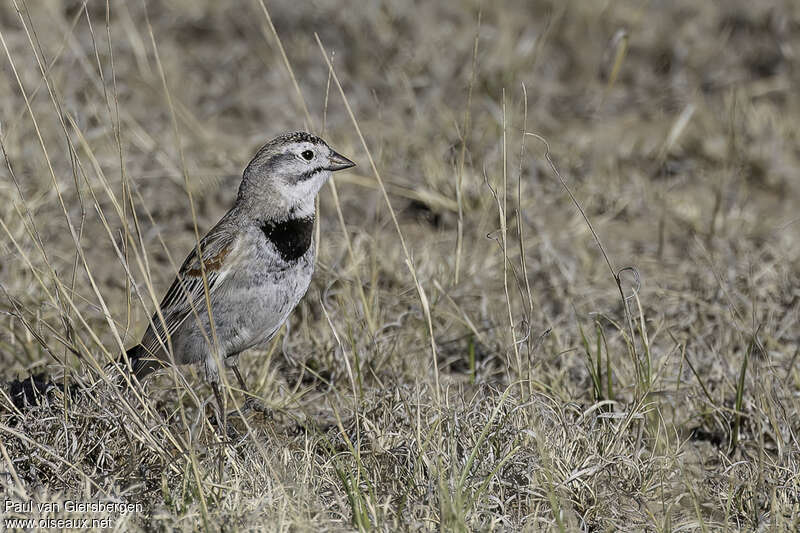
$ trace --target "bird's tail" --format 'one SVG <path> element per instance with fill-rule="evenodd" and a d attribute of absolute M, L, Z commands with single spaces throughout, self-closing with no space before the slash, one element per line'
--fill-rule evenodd
<path fill-rule="evenodd" d="M 125 372 L 128 372 L 141 381 L 146 376 L 151 373 L 159 367 L 158 363 L 154 358 L 150 357 L 145 348 L 141 345 L 137 345 L 127 350 L 119 359 L 118 362 Z M 123 378 L 121 381 L 122 386 L 128 381 Z"/>

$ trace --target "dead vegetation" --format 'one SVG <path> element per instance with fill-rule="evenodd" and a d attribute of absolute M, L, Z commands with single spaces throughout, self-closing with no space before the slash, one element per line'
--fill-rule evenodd
<path fill-rule="evenodd" d="M 6 500 L 141 502 L 142 512 L 111 515 L 119 530 L 209 530 L 797 530 L 799 521 L 798 370 L 800 143 L 800 6 L 791 0 L 708 2 L 341 3 L 177 2 L 116 3 L 63 1 L 42 5 L 15 0 L 0 7 L 0 141 L 0 355 L 7 384 L 0 395 L 0 480 Z M 320 260 L 312 287 L 282 337 L 241 359 L 247 381 L 273 411 L 236 420 L 226 443 L 208 422 L 213 396 L 194 369 L 162 372 L 140 389 L 121 393 L 103 367 L 136 340 L 184 255 L 232 202 L 243 165 L 260 143 L 282 131 L 305 128 L 321 132 L 360 165 L 321 193 Z M 30 406 L 17 394 L 28 376 L 42 374 L 47 393 Z M 3 518 L 103 517 L 106 513 L 2 513 Z M 242 398 L 229 382 L 230 403 Z"/>

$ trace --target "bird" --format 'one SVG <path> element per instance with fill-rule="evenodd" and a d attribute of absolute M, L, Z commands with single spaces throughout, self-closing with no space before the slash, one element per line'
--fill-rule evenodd
<path fill-rule="evenodd" d="M 226 416 L 219 390 L 220 372 L 217 361 L 232 369 L 240 386 L 247 396 L 246 407 L 251 406 L 251 397 L 238 367 L 238 354 L 270 339 L 275 335 L 305 294 L 312 278 L 316 251 L 313 237 L 315 221 L 315 201 L 317 194 L 333 173 L 353 167 L 355 163 L 334 150 L 321 137 L 302 131 L 282 134 L 263 145 L 245 168 L 234 204 L 212 229 L 201 239 L 182 264 L 139 343 L 126 351 L 118 362 L 139 381 L 165 364 L 201 364 L 219 407 L 218 415 Z"/>

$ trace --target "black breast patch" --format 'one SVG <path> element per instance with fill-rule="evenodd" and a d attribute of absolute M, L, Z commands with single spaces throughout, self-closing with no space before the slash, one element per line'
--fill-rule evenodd
<path fill-rule="evenodd" d="M 285 262 L 292 262 L 297 260 L 305 254 L 311 245 L 314 225 L 314 216 L 300 218 L 292 218 L 285 221 L 276 223 L 272 222 L 266 222 L 260 227 L 268 241 L 272 242 L 282 258 Z"/>

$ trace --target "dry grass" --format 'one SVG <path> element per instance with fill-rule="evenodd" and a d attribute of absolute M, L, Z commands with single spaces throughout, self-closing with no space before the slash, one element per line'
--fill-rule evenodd
<path fill-rule="evenodd" d="M 15 409 L 5 387 L 0 395 L 0 468 L 5 500 L 140 502 L 141 512 L 111 515 L 118 530 L 301 530 L 796 530 L 800 525 L 800 374 L 797 369 L 800 296 L 800 149 L 800 4 L 792 0 L 705 2 L 580 2 L 287 4 L 188 2 L 111 3 L 37 2 L 13 0 L 0 6 L 0 138 L 5 162 L 0 168 L 0 352 L 6 382 L 43 372 L 57 384 L 41 405 Z M 238 434 L 223 444 L 207 420 L 213 397 L 194 368 L 164 372 L 127 394 L 110 385 L 104 365 L 137 340 L 184 255 L 232 203 L 241 170 L 259 143 L 287 129 L 313 128 L 360 165 L 321 193 L 321 246 L 317 274 L 286 335 L 241 358 L 246 379 L 274 412 L 234 421 Z M 0 510 L 3 517 L 103 517 L 109 513 L 16 513 Z M 332 58 L 332 73 L 314 35 Z"/>

